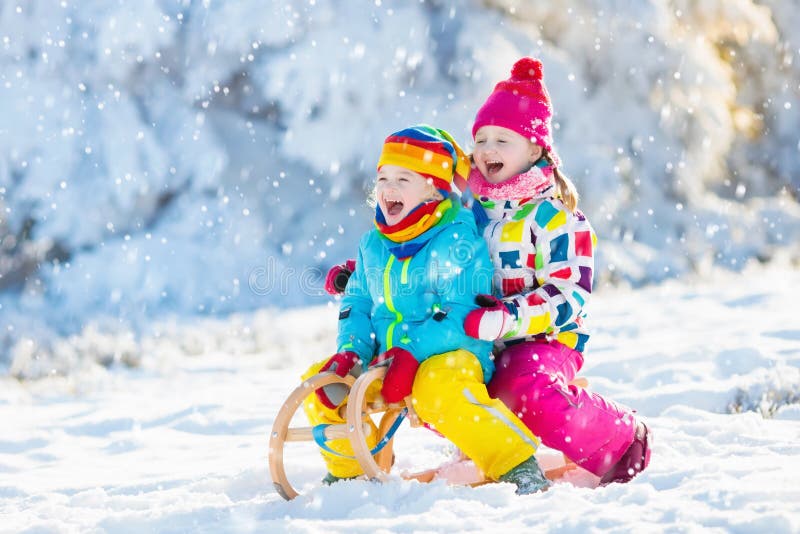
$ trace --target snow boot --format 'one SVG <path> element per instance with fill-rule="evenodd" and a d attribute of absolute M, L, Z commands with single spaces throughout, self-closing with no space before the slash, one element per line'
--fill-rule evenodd
<path fill-rule="evenodd" d="M 499 477 L 499 481 L 513 483 L 517 486 L 515 494 L 522 495 L 531 494 L 549 489 L 550 483 L 539 466 L 535 456 L 530 457 L 503 475 Z"/>
<path fill-rule="evenodd" d="M 651 436 L 648 427 L 643 423 L 638 421 L 633 442 L 620 459 L 601 479 L 600 484 L 602 486 L 615 482 L 620 483 L 625 483 L 630 481 L 639 473 L 645 469 L 649 463 L 650 459 L 650 454 L 649 441 Z"/>

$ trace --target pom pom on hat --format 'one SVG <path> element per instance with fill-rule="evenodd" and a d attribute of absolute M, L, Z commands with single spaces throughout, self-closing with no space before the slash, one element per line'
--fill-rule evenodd
<path fill-rule="evenodd" d="M 499 82 L 477 113 L 472 130 L 473 138 L 480 127 L 491 125 L 503 127 L 516 132 L 543 147 L 555 158 L 551 133 L 552 109 L 549 96 L 543 80 L 543 66 L 539 60 L 524 56 L 513 65 L 510 78 Z"/>
<path fill-rule="evenodd" d="M 513 65 L 511 73 L 513 79 L 518 80 L 537 80 L 541 81 L 543 76 L 543 65 L 539 60 L 527 57 L 526 57 L 519 60 Z"/>

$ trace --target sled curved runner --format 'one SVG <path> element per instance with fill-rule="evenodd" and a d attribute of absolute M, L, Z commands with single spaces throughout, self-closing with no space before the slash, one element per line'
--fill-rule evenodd
<path fill-rule="evenodd" d="M 280 409 L 275 419 L 270 436 L 269 449 L 269 464 L 270 474 L 276 491 L 286 500 L 290 500 L 300 495 L 289 481 L 284 466 L 284 446 L 286 442 L 295 441 L 310 441 L 314 440 L 312 427 L 300 427 L 290 428 L 292 418 L 308 395 L 313 394 L 318 389 L 330 384 L 339 383 L 352 386 L 354 379 L 350 376 L 343 378 L 333 373 L 320 373 L 306 380 L 291 393 Z M 329 427 L 329 432 L 334 433 Z"/>
<path fill-rule="evenodd" d="M 371 426 L 362 423 L 366 416 L 383 413 L 379 426 L 379 440 L 384 439 L 392 426 L 400 415 L 403 407 L 399 405 L 387 405 L 379 401 L 367 404 L 365 400 L 367 389 L 372 382 L 382 379 L 385 374 L 385 367 L 368 370 L 356 380 L 352 376 L 340 377 L 334 373 L 326 372 L 320 373 L 306 380 L 291 393 L 279 411 L 275 419 L 270 436 L 269 449 L 269 460 L 270 474 L 276 491 L 287 501 L 299 496 L 299 492 L 293 487 L 286 474 L 284 449 L 287 442 L 315 442 L 315 427 L 290 427 L 292 419 L 307 397 L 326 385 L 340 383 L 350 387 L 350 401 L 339 410 L 347 410 L 343 415 L 346 422 L 342 424 L 328 425 L 322 430 L 326 439 L 349 439 L 353 447 L 355 457 L 364 470 L 367 477 L 386 481 L 386 474 L 391 468 L 393 454 L 392 441 L 388 440 L 381 450 L 373 457 L 365 442 Z M 361 425 L 354 425 L 353 421 L 362 421 Z"/>
<path fill-rule="evenodd" d="M 346 408 L 346 418 L 351 430 L 348 435 L 356 459 L 364 471 L 365 476 L 370 480 L 386 481 L 393 462 L 392 432 L 391 428 L 397 421 L 399 417 L 407 417 L 413 427 L 420 425 L 408 396 L 404 405 L 399 403 L 385 404 L 380 400 L 367 404 L 366 399 L 366 394 L 371 384 L 376 381 L 384 379 L 387 369 L 384 365 L 370 369 L 356 380 L 352 388 Z M 371 414 L 383 412 L 379 426 L 379 443 L 389 437 L 386 444 L 374 457 L 367 444 L 365 429 L 370 427 L 364 425 L 352 424 L 353 421 L 362 421 Z"/>

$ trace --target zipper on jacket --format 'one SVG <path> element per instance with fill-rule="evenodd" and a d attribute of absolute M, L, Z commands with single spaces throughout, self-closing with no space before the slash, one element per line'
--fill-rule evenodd
<path fill-rule="evenodd" d="M 384 301 L 389 311 L 395 314 L 395 320 L 387 327 L 386 342 L 386 350 L 393 348 L 393 333 L 396 326 L 402 322 L 403 318 L 402 314 L 395 309 L 393 302 L 391 288 L 391 269 L 395 258 L 393 254 L 389 254 L 389 259 L 385 267 L 383 283 L 384 295 Z"/>

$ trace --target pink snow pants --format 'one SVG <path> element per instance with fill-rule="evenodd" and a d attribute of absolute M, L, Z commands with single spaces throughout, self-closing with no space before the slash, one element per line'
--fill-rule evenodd
<path fill-rule="evenodd" d="M 531 341 L 517 344 L 506 348 L 495 360 L 496 372 L 488 386 L 490 395 L 503 401 L 546 446 L 561 452 L 581 467 L 599 476 L 605 474 L 621 457 L 634 440 L 635 421 L 632 413 L 588 390 L 569 384 L 583 365 L 583 354 L 556 341 L 546 342 Z"/>

